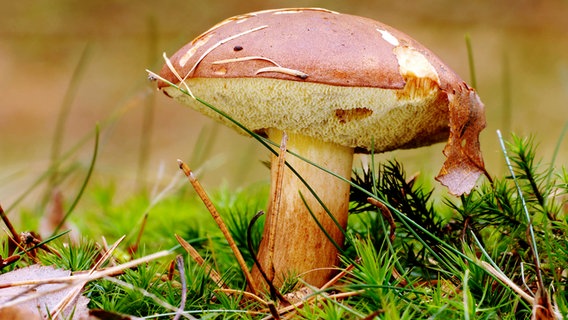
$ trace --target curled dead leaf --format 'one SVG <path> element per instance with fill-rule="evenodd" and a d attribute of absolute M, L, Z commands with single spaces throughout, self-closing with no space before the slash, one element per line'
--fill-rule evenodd
<path fill-rule="evenodd" d="M 460 195 L 468 193 L 473 189 L 477 180 L 481 174 L 485 173 L 485 168 L 480 148 L 479 137 L 480 132 L 484 129 L 486 124 L 484 110 L 484 106 L 476 92 L 463 82 L 460 86 L 447 93 L 449 102 L 449 120 L 450 132 L 449 139 L 443 151 L 447 158 L 436 179 L 448 188 L 450 192 L 455 195 Z"/>

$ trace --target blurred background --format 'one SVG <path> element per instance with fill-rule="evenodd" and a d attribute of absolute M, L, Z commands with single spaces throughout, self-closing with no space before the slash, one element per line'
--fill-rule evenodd
<path fill-rule="evenodd" d="M 54 158 L 65 160 L 60 167 L 77 167 L 82 171 L 68 182 L 80 184 L 93 153 L 95 125 L 100 125 L 99 155 L 93 175 L 93 184 L 117 183 L 125 192 L 166 183 L 178 173 L 176 159 L 180 158 L 199 171 L 201 181 L 209 190 L 222 186 L 237 187 L 268 179 L 268 171 L 261 163 L 268 155 L 256 142 L 217 125 L 193 111 L 170 100 L 155 90 L 147 79 L 146 69 L 158 71 L 163 63 L 162 53 L 171 54 L 214 24 L 228 17 L 247 12 L 280 7 L 320 7 L 376 19 L 407 33 L 436 53 L 465 80 L 471 83 L 465 38 L 469 34 L 473 49 L 478 92 L 486 106 L 488 127 L 482 134 L 482 147 L 489 172 L 496 175 L 504 172 L 503 160 L 495 130 L 501 129 L 506 137 L 512 131 L 521 136 L 533 135 L 545 162 L 549 161 L 568 117 L 568 0 L 538 1 L 534 0 L 470 1 L 441 0 L 401 1 L 286 1 L 266 0 L 230 1 L 226 0 L 140 1 L 0 0 L 3 13 L 0 26 L 0 203 L 7 208 L 48 169 Z M 397 151 L 383 156 L 387 159 L 396 158 L 403 162 L 408 171 L 421 171 L 427 177 L 434 178 L 443 160 L 441 144 L 413 151 Z M 568 151 L 564 141 L 557 162 L 566 166 Z"/>

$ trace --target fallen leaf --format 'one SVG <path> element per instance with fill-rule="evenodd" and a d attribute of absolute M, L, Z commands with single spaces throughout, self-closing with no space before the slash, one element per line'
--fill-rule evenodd
<path fill-rule="evenodd" d="M 484 111 L 484 106 L 474 89 L 464 83 L 447 93 L 449 102 L 449 120 L 450 132 L 449 139 L 443 151 L 447 158 L 440 172 L 436 178 L 439 182 L 446 186 L 452 194 L 457 195 L 468 193 L 472 190 L 479 176 L 485 172 L 484 163 L 480 149 L 479 138 L 479 134 L 486 126 Z"/>
<path fill-rule="evenodd" d="M 0 308 L 0 320 L 42 320 L 42 319 L 37 312 L 32 311 L 28 309 L 17 306 L 11 306 L 13 307 Z"/>
<path fill-rule="evenodd" d="M 47 279 L 66 277 L 71 275 L 71 271 L 59 269 L 49 266 L 32 265 L 31 266 L 19 269 L 0 275 L 0 284 L 6 284 L 24 281 L 37 281 L 37 284 L 33 284 L 20 286 L 11 286 L 0 289 L 0 320 L 7 319 L 49 319 L 48 313 L 54 310 L 57 305 L 67 296 L 70 291 L 74 290 L 77 286 L 70 286 L 64 283 L 53 283 L 47 284 L 40 281 Z M 76 300 L 63 310 L 62 314 L 65 319 L 76 319 L 88 319 L 88 312 L 87 305 L 90 300 L 80 295 Z M 12 318 L 3 318 L 6 313 L 15 316 Z"/>

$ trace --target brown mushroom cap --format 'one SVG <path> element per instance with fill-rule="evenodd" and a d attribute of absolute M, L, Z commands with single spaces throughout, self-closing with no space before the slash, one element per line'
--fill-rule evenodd
<path fill-rule="evenodd" d="M 478 133 L 484 126 L 483 107 L 476 93 L 430 51 L 405 34 L 391 27 L 371 19 L 319 9 L 296 8 L 262 11 L 229 18 L 210 29 L 182 48 L 170 58 L 171 65 L 196 97 L 209 102 L 252 130 L 262 133 L 270 127 L 354 148 L 359 151 L 381 152 L 401 148 L 413 148 L 446 140 L 451 131 L 450 141 L 445 151 L 446 155 L 453 154 L 452 162 L 469 161 L 473 163 L 464 170 L 483 166 L 478 145 Z M 158 85 L 167 94 L 216 119 L 232 125 L 221 116 L 161 81 Z M 159 75 L 172 83 L 180 84 L 178 76 L 166 64 Z M 452 171 L 448 165 L 442 169 L 442 175 Z M 476 127 L 469 133 L 466 129 L 474 123 Z M 469 180 L 479 176 L 480 169 Z M 454 193 L 464 193 L 456 189 Z"/>

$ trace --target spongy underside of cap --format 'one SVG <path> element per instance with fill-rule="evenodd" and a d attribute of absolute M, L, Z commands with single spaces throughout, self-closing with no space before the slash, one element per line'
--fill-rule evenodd
<path fill-rule="evenodd" d="M 360 87 L 350 87 L 263 78 L 196 78 L 185 80 L 193 95 L 209 103 L 253 131 L 263 133 L 268 128 L 274 128 L 293 133 L 301 134 L 321 140 L 355 148 L 360 152 L 370 151 L 381 152 L 402 148 L 412 148 L 442 141 L 448 138 L 448 106 L 447 95 L 437 87 L 436 83 L 429 79 L 411 79 L 402 90 Z M 219 114 L 174 87 L 163 88 L 168 95 L 208 116 L 236 129 L 236 126 Z"/>

